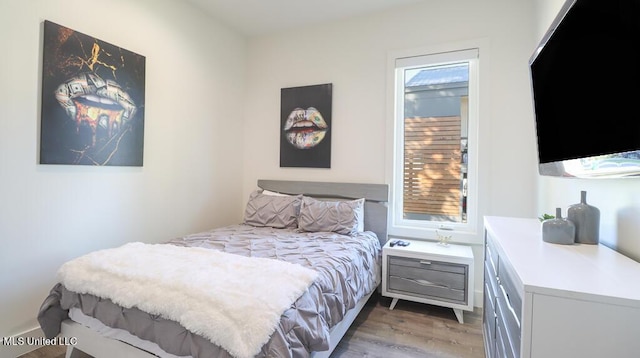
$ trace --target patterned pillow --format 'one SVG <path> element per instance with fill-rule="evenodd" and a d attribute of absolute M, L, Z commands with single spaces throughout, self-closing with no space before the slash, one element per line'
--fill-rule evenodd
<path fill-rule="evenodd" d="M 244 224 L 260 227 L 287 228 L 296 228 L 298 225 L 297 221 L 300 210 L 302 195 L 292 196 L 283 196 L 265 195 L 255 190 L 250 196 L 245 209 Z"/>
<path fill-rule="evenodd" d="M 334 232 L 346 235 L 353 235 L 361 230 L 363 221 L 364 205 L 365 198 L 349 201 L 325 201 L 303 196 L 302 203 L 298 220 L 298 226 L 302 231 L 319 232 Z"/>

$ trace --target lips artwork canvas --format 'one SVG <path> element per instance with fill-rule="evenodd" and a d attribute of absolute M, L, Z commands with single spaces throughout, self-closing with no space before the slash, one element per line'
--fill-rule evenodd
<path fill-rule="evenodd" d="M 332 84 L 324 84 L 285 88 L 281 88 L 280 167 L 331 168 L 331 132 Z"/>
<path fill-rule="evenodd" d="M 49 21 L 44 21 L 43 42 L 42 95 L 40 146 L 40 164 L 61 164 L 107 166 L 142 166 L 143 160 L 145 78 L 145 57 L 93 37 Z"/>

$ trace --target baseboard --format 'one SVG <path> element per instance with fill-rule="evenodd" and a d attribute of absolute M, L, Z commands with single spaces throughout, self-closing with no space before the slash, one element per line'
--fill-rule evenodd
<path fill-rule="evenodd" d="M 483 291 L 474 291 L 474 306 L 477 307 L 483 308 L 484 299 L 483 295 Z"/>
<path fill-rule="evenodd" d="M 14 336 L 6 337 L 0 337 L 0 357 L 9 357 L 14 358 L 30 352 L 43 346 L 43 344 L 33 344 L 36 343 L 43 343 L 44 338 L 44 334 L 40 327 L 37 327 Z"/>

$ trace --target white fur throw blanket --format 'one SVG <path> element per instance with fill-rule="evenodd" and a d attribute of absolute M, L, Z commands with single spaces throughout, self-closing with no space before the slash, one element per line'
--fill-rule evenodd
<path fill-rule="evenodd" d="M 67 262 L 58 270 L 58 279 L 67 289 L 79 293 L 86 293 L 108 299 L 126 308 L 136 307 L 143 311 L 176 321 L 192 332 L 207 338 L 237 357 L 252 357 L 257 354 L 275 330 L 282 314 L 298 297 L 302 295 L 317 276 L 317 272 L 299 265 L 267 258 L 250 258 L 209 249 L 159 244 L 129 243 L 118 248 L 96 251 Z"/>

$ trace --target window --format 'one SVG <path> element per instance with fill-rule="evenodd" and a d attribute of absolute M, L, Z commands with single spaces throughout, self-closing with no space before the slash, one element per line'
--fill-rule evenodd
<path fill-rule="evenodd" d="M 477 146 L 477 127 L 478 49 L 465 50 L 394 58 L 394 138 L 392 202 L 390 234 L 410 236 L 415 235 L 417 230 L 441 230 L 474 231 L 476 221 L 476 173 L 474 160 Z"/>

